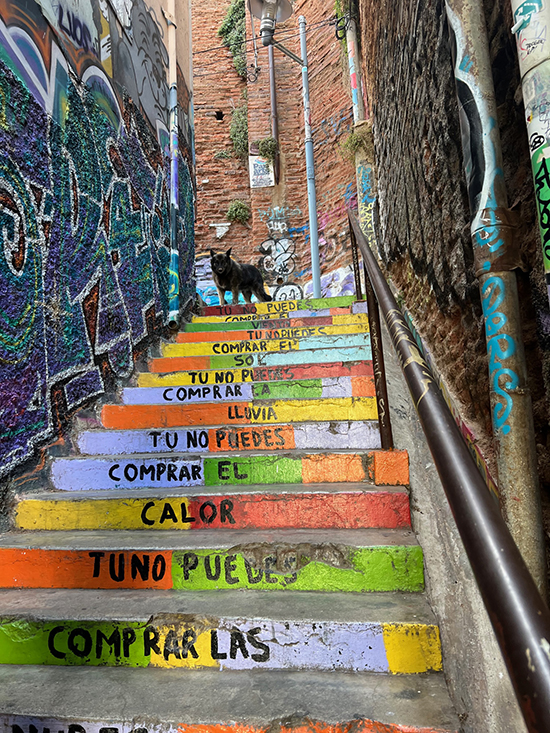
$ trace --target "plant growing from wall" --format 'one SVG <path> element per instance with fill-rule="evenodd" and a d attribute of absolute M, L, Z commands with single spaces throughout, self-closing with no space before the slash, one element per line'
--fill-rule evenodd
<path fill-rule="evenodd" d="M 273 137 L 269 136 L 261 140 L 255 141 L 258 148 L 260 156 L 264 158 L 273 163 L 275 159 L 279 149 L 278 145 L 278 141 Z"/>
<path fill-rule="evenodd" d="M 225 17 L 218 31 L 218 35 L 222 38 L 223 45 L 227 46 L 233 57 L 233 61 L 236 71 L 241 77 L 246 79 L 246 55 L 245 32 L 245 0 L 232 0 Z"/>
<path fill-rule="evenodd" d="M 233 200 L 230 204 L 226 215 L 226 219 L 232 222 L 236 221 L 244 225 L 246 225 L 251 215 L 251 210 L 247 203 L 241 200 Z"/>
<path fill-rule="evenodd" d="M 228 159 L 232 157 L 230 152 L 226 150 L 220 150 L 220 151 L 215 152 L 213 157 L 217 160 L 222 159 Z"/>
<path fill-rule="evenodd" d="M 247 103 L 234 109 L 232 113 L 232 119 L 230 125 L 230 136 L 236 155 L 246 162 L 248 155 L 248 110 Z"/>
<path fill-rule="evenodd" d="M 351 162 L 355 162 L 355 157 L 356 153 L 363 149 L 372 160 L 372 138 L 369 130 L 361 131 L 354 130 L 340 143 L 340 150 L 343 157 Z"/>

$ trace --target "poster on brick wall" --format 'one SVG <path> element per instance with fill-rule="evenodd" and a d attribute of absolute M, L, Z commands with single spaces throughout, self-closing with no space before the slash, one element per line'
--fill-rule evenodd
<path fill-rule="evenodd" d="M 275 185 L 275 181 L 273 165 L 269 160 L 258 155 L 249 155 L 250 189 L 273 186 Z"/>

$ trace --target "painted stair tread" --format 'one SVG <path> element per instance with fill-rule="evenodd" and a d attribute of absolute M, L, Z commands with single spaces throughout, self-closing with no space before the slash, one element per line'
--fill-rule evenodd
<path fill-rule="evenodd" d="M 184 332 L 177 333 L 175 344 L 207 343 L 226 341 L 234 342 L 239 341 L 290 339 L 299 341 L 305 339 L 348 334 L 369 333 L 368 319 L 360 322 L 337 324 L 294 326 L 289 325 L 280 327 L 269 326 L 262 329 L 232 330 L 223 329 L 216 331 L 194 333 Z"/>
<path fill-rule="evenodd" d="M 235 399 L 217 403 L 213 402 L 190 404 L 133 404 L 125 405 L 105 404 L 101 411 L 101 422 L 105 428 L 124 429 L 148 429 L 197 426 L 257 425 L 290 423 L 315 422 L 322 416 L 325 421 L 358 420 L 373 420 L 377 418 L 376 398 L 371 397 L 327 398 L 314 400 L 280 399 L 269 401 L 243 401 Z"/>
<path fill-rule="evenodd" d="M 73 456 L 53 459 L 50 474 L 53 487 L 66 491 L 84 491 L 94 489 L 140 488 L 215 485 L 293 483 L 311 484 L 347 481 L 356 482 L 364 481 L 380 485 L 408 485 L 408 454 L 403 451 L 368 451 L 361 454 L 354 451 L 324 452 L 311 453 L 294 451 L 282 453 L 217 454 L 213 456 L 192 454 L 177 454 L 168 458 L 163 455 L 100 456 L 84 457 Z"/>
<path fill-rule="evenodd" d="M 332 530 L 328 543 L 326 530 L 237 530 L 229 534 L 208 529 L 201 532 L 85 531 L 50 532 L 42 531 L 0 536 L 0 588 L 58 588 L 177 589 L 191 592 L 200 591 L 250 589 L 258 591 L 311 591 L 368 593 L 374 591 L 422 591 L 424 582 L 422 552 L 412 531 L 402 529 Z"/>
<path fill-rule="evenodd" d="M 327 306 L 319 309 L 301 308 L 289 310 L 280 310 L 283 306 L 276 306 L 279 310 L 275 310 L 270 312 L 254 313 L 249 312 L 236 314 L 232 313 L 228 313 L 213 315 L 193 315 L 191 321 L 193 323 L 233 323 L 244 322 L 252 320 L 287 320 L 293 318 L 307 319 L 319 317 L 338 317 L 361 314 L 365 314 L 368 312 L 367 303 L 364 301 L 357 301 L 345 306 Z M 225 306 L 224 310 L 228 309 L 231 310 L 231 306 Z"/>
<path fill-rule="evenodd" d="M 273 381 L 346 377 L 373 377 L 372 361 L 368 360 L 356 362 L 340 362 L 298 365 L 217 370 L 182 371 L 174 370 L 168 373 L 156 373 L 144 372 L 138 374 L 136 379 L 138 387 L 201 385 L 213 385 L 254 382 L 263 383 Z"/>
<path fill-rule="evenodd" d="M 297 313 L 284 318 L 267 318 L 250 316 L 248 320 L 229 321 L 212 319 L 208 320 L 199 320 L 195 319 L 191 322 L 182 324 L 178 336 L 192 333 L 196 334 L 213 332 L 250 331 L 277 328 L 288 328 L 322 326 L 341 325 L 352 323 L 368 323 L 368 314 L 364 312 L 334 314 L 321 316 L 315 315 L 301 315 Z"/>
<path fill-rule="evenodd" d="M 290 312 L 301 310 L 306 310 L 313 311 L 334 308 L 349 308 L 356 300 L 355 296 L 341 296 L 329 298 L 292 300 L 245 304 L 205 306 L 201 310 L 201 315 L 206 316 L 211 316 L 215 315 L 222 316 L 246 314 L 268 314 Z"/>
<path fill-rule="evenodd" d="M 100 733 L 101 728 L 117 728 L 116 733 L 131 733 L 141 727 L 145 733 L 266 733 L 275 729 L 285 733 L 345 733 L 352 728 L 357 733 L 457 733 L 460 727 L 449 698 L 443 675 L 353 675 L 343 672 L 312 671 L 305 676 L 291 671 L 247 670 L 220 675 L 216 670 L 200 670 L 167 675 L 162 669 L 150 669 L 145 676 L 127 668 L 84 668 L 25 666 L 0 666 L 0 700 L 2 733 L 13 733 L 11 725 L 18 724 L 24 733 L 31 733 L 30 725 L 34 725 L 38 733 L 45 733 L 45 728 L 61 733 L 69 733 L 69 723 L 81 724 L 83 733 Z M 185 695 L 182 695 L 182 675 L 185 675 Z M 125 713 L 121 713 L 121 699 L 124 703 Z"/>
<path fill-rule="evenodd" d="M 372 357 L 370 341 L 366 335 L 362 336 L 363 344 L 356 346 L 347 345 L 331 348 L 324 344 L 311 348 L 311 342 L 304 342 L 309 344 L 308 348 L 296 350 L 272 351 L 261 351 L 241 354 L 219 354 L 192 356 L 178 356 L 153 358 L 149 362 L 148 367 L 151 372 L 162 373 L 178 371 L 228 370 L 241 368 L 254 369 L 260 367 L 286 367 L 304 365 L 361 361 L 370 361 Z"/>
<path fill-rule="evenodd" d="M 78 435 L 76 449 L 82 455 L 108 455 L 146 453 L 173 454 L 179 452 L 213 453 L 234 451 L 333 450 L 345 449 L 352 450 L 367 450 L 380 448 L 380 437 L 377 422 L 358 421 L 341 421 L 282 424 L 274 428 L 268 425 L 247 427 L 218 427 L 202 426 L 197 429 L 153 430 L 142 429 L 122 430 L 86 430 Z"/>
<path fill-rule="evenodd" d="M 368 328 L 361 324 L 358 331 L 350 332 L 340 332 L 293 338 L 244 339 L 241 337 L 236 340 L 204 341 L 185 343 L 161 343 L 161 353 L 163 358 L 182 357 L 242 355 L 286 355 L 290 352 L 324 349 L 336 350 L 353 347 L 361 347 L 371 343 Z M 300 329 L 306 333 L 309 329 Z"/>
<path fill-rule="evenodd" d="M 243 382 L 230 384 L 208 385 L 191 385 L 175 387 L 125 387 L 121 393 L 121 403 L 126 404 L 181 404 L 232 401 L 238 399 L 249 401 L 281 399 L 300 400 L 364 397 L 375 397 L 374 377 L 332 377 L 314 379 L 275 381 L 268 383 L 257 383 Z"/>
<path fill-rule="evenodd" d="M 283 485 L 267 490 L 263 487 L 251 487 L 247 490 L 237 487 L 206 487 L 201 495 L 180 491 L 165 493 L 158 491 L 111 491 L 107 500 L 102 492 L 44 492 L 20 499 L 15 510 L 15 526 L 20 529 L 33 530 L 85 530 L 104 529 L 183 530 L 216 528 L 230 530 L 244 529 L 311 528 L 321 529 L 378 527 L 383 528 L 410 527 L 410 515 L 407 491 L 402 487 L 379 488 L 362 484 L 323 485 L 313 490 L 304 491 L 302 485 L 298 484 L 291 487 Z"/>
<path fill-rule="evenodd" d="M 392 595 L 390 604 L 350 604 L 342 618 L 337 610 L 344 604 L 336 599 L 331 613 L 323 594 L 288 593 L 284 604 L 273 610 L 260 593 L 230 593 L 220 613 L 220 601 L 210 593 L 190 595 L 188 602 L 168 597 L 166 593 L 147 594 L 145 600 L 136 591 L 124 593 L 126 603 L 116 602 L 117 591 L 100 591 L 91 599 L 89 594 L 80 593 L 81 613 L 70 614 L 76 599 L 68 591 L 49 607 L 10 612 L 8 601 L 0 597 L 0 663 L 95 665 L 138 667 L 244 669 L 317 669 L 398 674 L 415 674 L 441 671 L 441 648 L 438 628 L 426 605 L 399 603 L 402 596 Z M 27 631 L 23 638 L 20 630 L 23 623 Z M 108 615 L 100 609 L 110 606 Z M 140 609 L 127 613 L 132 606 Z"/>

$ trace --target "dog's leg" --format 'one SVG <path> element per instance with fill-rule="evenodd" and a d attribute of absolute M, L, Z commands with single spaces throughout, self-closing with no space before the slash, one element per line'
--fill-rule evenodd
<path fill-rule="evenodd" d="M 217 288 L 218 295 L 219 297 L 220 305 L 225 305 L 225 291 L 221 290 L 218 286 Z"/>
<path fill-rule="evenodd" d="M 243 296 L 247 304 L 251 303 L 251 295 L 252 295 L 251 291 L 244 291 L 243 289 Z"/>
<path fill-rule="evenodd" d="M 239 294 L 239 290 L 238 288 L 232 290 L 232 304 L 235 305 L 238 303 Z"/>

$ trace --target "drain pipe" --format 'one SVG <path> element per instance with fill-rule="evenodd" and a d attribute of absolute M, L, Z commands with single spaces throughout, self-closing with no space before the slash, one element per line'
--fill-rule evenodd
<path fill-rule="evenodd" d="M 528 387 L 520 320 L 515 269 L 522 265 L 510 218 L 502 166 L 502 156 L 484 14 L 480 0 L 445 0 L 453 47 L 453 60 L 463 149 L 464 167 L 471 208 L 471 231 L 476 275 L 479 281 L 488 353 L 492 425 L 497 447 L 497 460 L 500 494 L 504 516 L 516 543 L 542 595 L 546 598 L 545 561 L 531 399 Z"/>
<path fill-rule="evenodd" d="M 178 113 L 177 90 L 177 62 L 175 8 L 175 0 L 168 0 L 168 11 L 162 10 L 168 26 L 169 81 L 170 129 L 170 246 L 168 323 L 170 328 L 175 329 L 179 326 L 179 252 L 177 239 L 179 214 L 179 183 L 178 160 Z"/>
<path fill-rule="evenodd" d="M 548 32 L 550 28 L 550 7 L 541 0 L 532 0 L 528 2 L 521 0 L 511 0 L 514 22 L 512 30 L 516 38 L 530 152 L 543 254 L 543 260 L 548 297 L 550 301 L 550 166 L 547 161 L 550 156 L 550 131 L 548 127 L 548 100 L 550 96 L 550 38 Z"/>
<path fill-rule="evenodd" d="M 269 77 L 270 85 L 271 120 L 271 134 L 277 145 L 274 161 L 274 173 L 275 183 L 279 184 L 280 167 L 279 144 L 278 116 L 277 109 L 276 83 L 275 79 L 274 52 L 273 46 L 269 44 L 268 49 Z"/>

